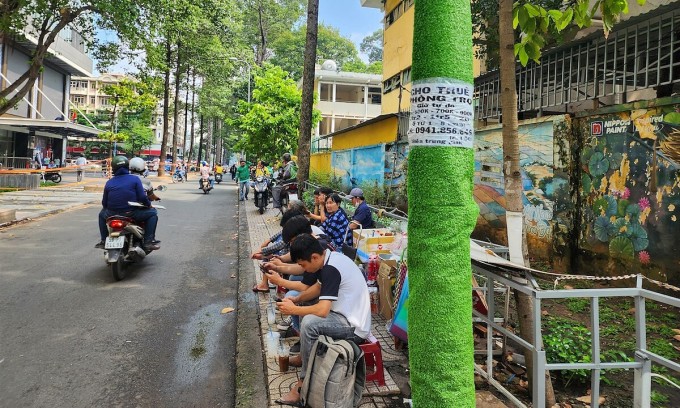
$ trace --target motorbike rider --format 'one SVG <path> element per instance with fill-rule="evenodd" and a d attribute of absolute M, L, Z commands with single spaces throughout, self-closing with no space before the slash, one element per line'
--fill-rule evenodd
<path fill-rule="evenodd" d="M 288 182 L 293 182 L 297 180 L 293 174 L 293 169 L 296 165 L 291 159 L 290 153 L 286 153 L 282 156 L 283 164 L 282 169 L 280 177 L 281 183 L 275 186 L 272 190 L 272 196 L 274 204 L 274 208 L 281 208 L 280 199 L 280 194 L 284 184 Z"/>
<path fill-rule="evenodd" d="M 201 179 L 199 179 L 199 189 L 202 189 L 202 185 L 201 180 L 204 179 L 208 179 L 210 182 L 210 188 L 213 188 L 214 184 L 214 180 L 210 176 L 210 167 L 209 169 L 208 164 L 206 161 L 202 161 L 201 164 L 200 172 L 201 176 Z"/>
<path fill-rule="evenodd" d="M 139 177 L 145 191 L 150 201 L 160 201 L 160 198 L 153 193 L 154 189 L 152 184 L 150 180 L 145 177 L 145 175 L 148 171 L 146 167 L 144 160 L 138 157 L 134 157 L 136 158 L 131 159 L 129 165 L 129 172 Z"/>
<path fill-rule="evenodd" d="M 160 249 L 159 242 L 155 240 L 155 232 L 158 221 L 157 210 L 151 207 L 151 203 L 145 192 L 140 178 L 130 174 L 129 169 L 130 161 L 124 156 L 115 156 L 111 162 L 113 177 L 105 184 L 102 202 L 102 209 L 99 214 L 99 227 L 101 240 L 94 248 L 104 248 L 104 242 L 108 234 L 106 218 L 116 215 L 132 217 L 136 222 L 145 222 L 143 248 L 148 251 Z M 142 208 L 130 206 L 127 201 L 138 202 L 146 206 Z"/>

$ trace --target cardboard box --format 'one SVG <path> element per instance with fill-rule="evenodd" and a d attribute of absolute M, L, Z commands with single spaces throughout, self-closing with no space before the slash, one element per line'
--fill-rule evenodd
<path fill-rule="evenodd" d="M 393 297 L 393 287 L 395 279 L 379 274 L 378 278 L 379 300 L 379 313 L 384 319 L 388 320 L 392 319 L 393 315 L 392 307 L 394 298 Z M 381 269 L 382 271 L 382 264 Z"/>
<path fill-rule="evenodd" d="M 358 240 L 358 252 L 368 255 L 371 253 L 379 254 L 390 253 L 395 237 L 390 229 L 383 228 L 375 229 L 353 230 L 353 237 L 355 244 Z"/>

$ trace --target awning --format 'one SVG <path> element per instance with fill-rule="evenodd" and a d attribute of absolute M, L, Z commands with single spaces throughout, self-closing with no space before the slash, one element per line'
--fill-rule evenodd
<path fill-rule="evenodd" d="M 161 152 L 160 150 L 146 149 L 144 150 L 142 150 L 140 154 L 142 155 L 153 156 L 160 156 Z"/>
<path fill-rule="evenodd" d="M 67 153 L 84 153 L 85 151 L 85 147 L 80 147 L 76 146 L 72 147 L 73 146 L 67 146 Z"/>
<path fill-rule="evenodd" d="M 33 133 L 36 135 L 57 138 L 75 137 L 88 138 L 96 138 L 102 131 L 94 128 L 69 122 L 70 121 L 21 118 L 15 117 L 0 117 L 0 129 L 22 133 Z"/>

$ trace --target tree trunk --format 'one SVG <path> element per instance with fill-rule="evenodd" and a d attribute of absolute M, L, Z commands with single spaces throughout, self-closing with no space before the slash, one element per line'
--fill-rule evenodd
<path fill-rule="evenodd" d="M 194 71 L 192 82 L 192 103 L 191 114 L 192 118 L 191 122 L 190 143 L 189 153 L 190 161 L 193 157 L 193 153 L 195 134 L 195 94 L 196 78 L 196 74 Z"/>
<path fill-rule="evenodd" d="M 174 173 L 175 167 L 177 163 L 177 144 L 179 136 L 179 107 L 181 80 L 181 53 L 180 55 L 181 42 L 178 40 L 177 51 L 177 64 L 175 74 L 175 86 L 174 109 L 173 116 L 174 120 L 173 125 L 173 133 L 171 174 Z"/>
<path fill-rule="evenodd" d="M 189 85 L 190 87 L 189 79 L 190 69 L 188 66 L 186 74 L 186 79 L 187 83 L 186 84 L 185 105 L 184 114 L 185 118 L 184 125 L 184 135 L 182 149 L 183 147 L 183 160 L 186 165 L 189 158 L 187 152 L 188 122 L 188 111 L 189 105 L 188 101 L 189 97 Z M 188 172 L 188 166 L 187 169 Z"/>
<path fill-rule="evenodd" d="M 266 57 L 267 44 L 267 40 L 266 33 L 264 28 L 263 15 L 263 6 L 260 1 L 258 4 L 258 18 L 260 33 L 260 43 L 258 51 L 256 57 L 256 64 L 261 67 Z"/>
<path fill-rule="evenodd" d="M 167 146 L 169 135 L 168 136 L 169 120 L 169 108 L 170 82 L 170 72 L 172 61 L 172 53 L 170 40 L 166 39 L 166 63 L 164 87 L 163 128 L 163 135 L 160 153 L 160 160 L 158 172 L 158 176 L 163 176 L 165 172 L 165 163 L 167 155 Z"/>
<path fill-rule="evenodd" d="M 199 148 L 197 160 L 197 167 L 200 167 L 200 163 L 202 159 L 204 136 L 203 120 L 203 116 L 201 113 L 200 117 L 199 136 Z"/>
<path fill-rule="evenodd" d="M 523 192 L 521 171 L 519 161 L 519 149 L 515 66 L 514 45 L 514 31 L 512 26 L 513 10 L 513 0 L 500 0 L 499 7 L 499 39 L 502 122 L 503 146 L 503 168 L 506 208 L 507 237 L 511 261 L 519 264 L 528 266 L 526 238 L 523 217 L 523 205 L 522 198 Z M 531 297 L 516 290 L 515 299 L 521 337 L 532 344 L 533 341 L 533 310 L 534 306 Z M 546 385 L 545 389 L 547 406 L 552 407 L 556 403 L 551 380 L 546 371 Z M 527 350 L 525 354 L 530 388 L 531 393 L 533 362 L 533 355 Z"/>
<path fill-rule="evenodd" d="M 310 160 L 310 151 L 312 127 L 312 118 L 314 99 L 314 82 L 318 27 L 318 20 L 319 0 L 308 0 L 307 32 L 306 37 L 306 44 L 304 54 L 304 59 L 302 95 L 299 134 L 297 156 L 297 161 L 298 169 L 297 176 L 299 188 L 304 189 L 304 182 L 308 180 Z"/>

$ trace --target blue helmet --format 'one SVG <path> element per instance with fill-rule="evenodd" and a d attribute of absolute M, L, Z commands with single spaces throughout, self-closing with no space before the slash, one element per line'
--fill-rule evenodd
<path fill-rule="evenodd" d="M 206 166 L 207 164 L 207 162 L 205 161 L 201 161 L 201 165 Z"/>

